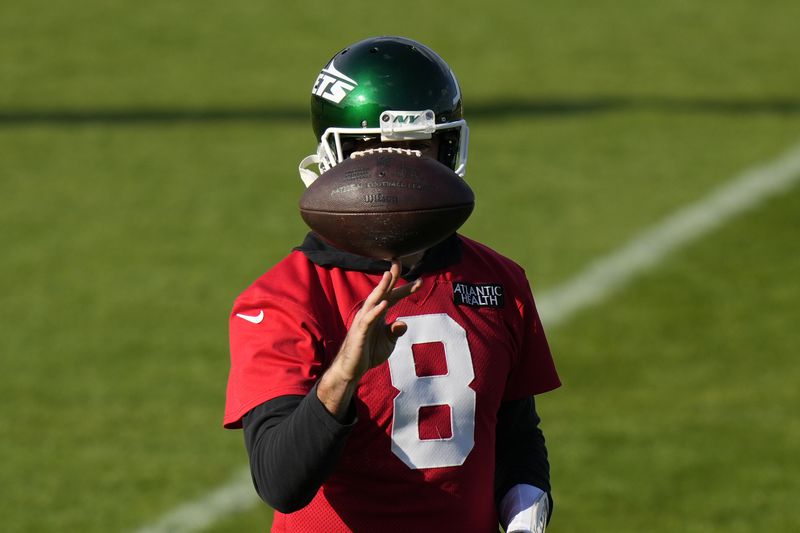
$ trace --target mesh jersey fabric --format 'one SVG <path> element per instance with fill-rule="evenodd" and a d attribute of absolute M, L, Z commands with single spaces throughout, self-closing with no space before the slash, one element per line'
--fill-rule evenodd
<path fill-rule="evenodd" d="M 313 532 L 364 531 L 498 531 L 493 495 L 496 415 L 501 402 L 550 391 L 560 384 L 524 271 L 517 264 L 476 242 L 461 236 L 462 258 L 450 266 L 421 275 L 421 289 L 392 308 L 387 317 L 389 321 L 401 318 L 409 324 L 408 332 L 401 338 L 387 363 L 368 371 L 358 387 L 355 404 L 358 420 L 346 444 L 341 461 L 309 505 L 293 514 L 274 513 L 273 531 Z M 241 417 L 257 405 L 283 394 L 307 394 L 333 360 L 356 311 L 380 278 L 380 274 L 317 265 L 295 250 L 240 295 L 233 307 L 230 324 L 231 361 L 224 426 L 241 427 Z M 241 318 L 260 316 L 264 318 L 257 323 Z"/>

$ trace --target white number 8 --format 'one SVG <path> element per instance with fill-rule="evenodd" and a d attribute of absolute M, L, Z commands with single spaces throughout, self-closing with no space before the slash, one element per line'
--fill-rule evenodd
<path fill-rule="evenodd" d="M 397 318 L 409 325 L 406 334 L 400 337 L 388 361 L 393 386 L 400 391 L 393 404 L 394 410 L 392 429 L 392 452 L 411 468 L 416 469 L 455 466 L 463 464 L 474 445 L 475 413 L 476 393 L 468 386 L 474 378 L 474 371 L 465 329 L 445 313 Z M 419 431 L 419 412 L 423 406 L 449 406 L 452 435 L 446 438 L 434 439 L 421 439 Z M 412 345 L 424 343 L 442 343 L 448 372 L 441 375 L 417 376 Z"/>

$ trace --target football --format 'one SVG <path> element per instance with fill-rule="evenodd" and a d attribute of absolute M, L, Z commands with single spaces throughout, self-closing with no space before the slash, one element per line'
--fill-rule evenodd
<path fill-rule="evenodd" d="M 299 203 L 301 217 L 311 229 L 338 248 L 361 255 L 381 259 L 390 259 L 412 254 L 426 249 L 440 242 L 456 231 L 469 217 L 474 207 L 474 194 L 465 181 L 448 167 L 432 158 L 422 157 L 418 152 L 385 148 L 357 153 L 325 172 L 306 189 Z"/>

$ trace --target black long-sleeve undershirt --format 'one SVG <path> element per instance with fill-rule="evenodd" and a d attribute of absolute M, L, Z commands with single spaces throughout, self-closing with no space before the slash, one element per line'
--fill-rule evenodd
<path fill-rule="evenodd" d="M 355 411 L 352 403 L 343 423 L 330 414 L 317 397 L 316 386 L 305 396 L 291 395 L 278 397 L 258 406 L 246 414 L 243 419 L 245 443 L 250 460 L 250 469 L 257 492 L 266 503 L 285 514 L 296 511 L 308 504 L 336 466 L 350 431 L 356 422 Z"/>
<path fill-rule="evenodd" d="M 503 403 L 499 409 L 496 436 L 495 500 L 498 505 L 507 492 L 516 484 L 527 484 L 535 486 L 546 492 L 550 502 L 548 521 L 553 509 L 553 501 L 551 493 L 549 460 L 544 436 L 539 426 L 541 421 L 536 411 L 534 397 Z"/>
<path fill-rule="evenodd" d="M 327 411 L 316 395 L 316 387 L 305 396 L 281 396 L 264 403 L 247 413 L 243 418 L 245 443 L 250 459 L 251 472 L 257 492 L 266 503 L 285 514 L 296 511 L 308 504 L 338 463 L 348 435 L 356 423 L 355 410 L 352 405 L 343 422 L 339 421 Z M 533 398 L 502 403 L 498 413 L 496 457 L 495 498 L 497 504 L 511 487 L 521 483 L 534 485 L 550 494 L 549 466 L 544 438 L 538 426 L 540 420 L 536 412 Z"/>

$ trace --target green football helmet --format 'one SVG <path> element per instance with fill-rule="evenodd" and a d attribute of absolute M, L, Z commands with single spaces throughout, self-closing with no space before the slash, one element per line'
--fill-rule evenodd
<path fill-rule="evenodd" d="M 361 141 L 388 143 L 400 141 L 417 141 L 436 137 L 438 141 L 438 160 L 463 177 L 467 160 L 468 128 L 462 117 L 462 98 L 458 83 L 451 69 L 435 52 L 418 42 L 400 37 L 385 36 L 363 40 L 337 52 L 321 71 L 312 87 L 311 106 L 312 128 L 319 143 L 317 153 L 304 158 L 300 164 L 300 175 L 307 187 L 319 176 L 310 167 L 316 164 L 320 175 L 345 159 Z"/>

